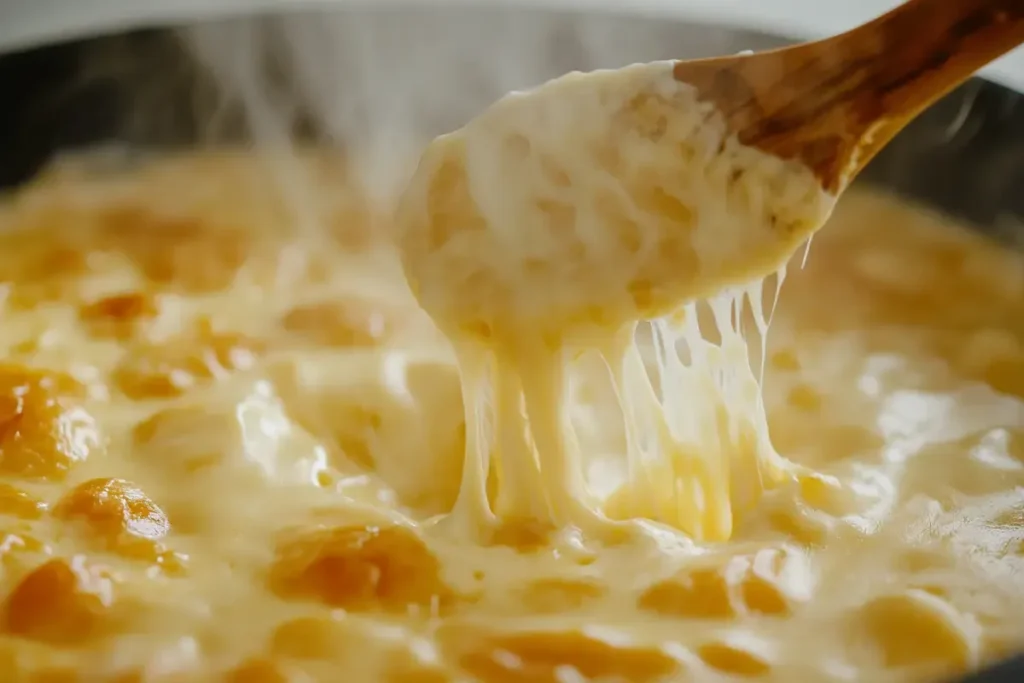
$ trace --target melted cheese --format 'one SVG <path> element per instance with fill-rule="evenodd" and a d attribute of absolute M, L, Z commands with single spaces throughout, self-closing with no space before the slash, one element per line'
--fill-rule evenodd
<path fill-rule="evenodd" d="M 459 504 L 453 522 L 466 529 L 492 518 L 485 486 L 492 458 L 498 461 L 497 516 L 536 518 L 557 527 L 573 523 L 593 532 L 607 525 L 585 485 L 565 396 L 575 355 L 595 351 L 606 362 L 625 422 L 629 480 L 616 497 L 615 514 L 665 519 L 701 540 L 728 540 L 733 526 L 733 506 L 753 507 L 764 481 L 778 481 L 791 466 L 772 449 L 757 383 L 738 327 L 748 301 L 763 338 L 766 328 L 760 286 L 718 294 L 776 269 L 824 222 L 834 204 L 808 169 L 742 145 L 729 135 L 722 115 L 673 77 L 670 61 L 561 77 L 534 91 L 509 95 L 461 130 L 437 139 L 427 150 L 398 210 L 404 268 L 419 301 L 451 338 L 459 353 L 470 438 Z M 634 329 L 638 320 L 654 320 L 655 392 L 634 340 Z M 709 296 L 718 344 L 708 344 L 697 322 L 694 300 Z"/>
<path fill-rule="evenodd" d="M 505 499 L 509 474 L 491 472 L 487 502 L 505 523 L 466 535 L 432 522 L 458 499 L 467 444 L 490 436 L 473 434 L 463 361 L 407 290 L 386 226 L 356 193 L 348 191 L 343 163 L 324 155 L 302 157 L 316 230 L 288 211 L 273 187 L 276 175 L 246 152 L 161 159 L 119 173 L 58 168 L 0 206 L 0 681 L 645 681 L 755 677 L 758 681 L 934 681 L 1010 652 L 1024 638 L 1024 265 L 1019 258 L 952 224 L 885 196 L 853 193 L 815 240 L 815 256 L 790 268 L 765 353 L 752 343 L 750 366 L 756 379 L 764 362 L 763 408 L 754 410 L 750 378 L 710 381 L 721 400 L 694 401 L 710 384 L 701 362 L 682 345 L 675 357 L 654 351 L 699 322 L 706 363 L 744 366 L 719 356 L 717 316 L 747 299 L 743 333 L 756 332 L 751 289 L 727 293 L 729 304 L 687 303 L 683 314 L 640 328 L 633 354 L 612 366 L 591 350 L 568 364 L 564 418 L 572 427 L 585 501 L 610 519 L 654 518 L 621 530 L 602 521 L 594 533 L 508 516 L 529 503 Z M 728 542 L 707 542 L 681 530 L 683 519 L 715 520 L 674 507 L 683 500 L 654 462 L 645 496 L 634 496 L 623 404 L 662 414 L 678 430 L 704 428 L 723 406 L 771 427 L 771 442 L 802 474 L 765 489 L 749 514 L 737 514 Z M 667 458 L 654 425 L 636 439 L 636 457 L 664 459 L 664 467 L 720 462 L 707 452 Z M 630 403 L 616 397 L 613 370 L 632 373 Z M 726 443 L 736 457 L 759 453 Z"/>

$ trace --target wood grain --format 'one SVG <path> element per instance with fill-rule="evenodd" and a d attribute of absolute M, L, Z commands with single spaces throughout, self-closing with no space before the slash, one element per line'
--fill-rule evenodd
<path fill-rule="evenodd" d="M 1024 0 L 911 0 L 873 21 L 834 38 L 763 53 L 676 63 L 674 72 L 677 80 L 694 85 L 704 99 L 717 105 L 741 142 L 784 158 L 799 160 L 812 169 L 827 191 L 840 193 L 872 157 L 917 114 L 987 64 L 1024 42 Z"/>

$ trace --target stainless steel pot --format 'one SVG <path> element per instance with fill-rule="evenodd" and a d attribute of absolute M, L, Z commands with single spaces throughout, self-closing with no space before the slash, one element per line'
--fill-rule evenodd
<path fill-rule="evenodd" d="M 14 186 L 32 176 L 52 155 L 102 144 L 116 144 L 130 151 L 194 145 L 214 140 L 262 138 L 271 142 L 301 137 L 348 145 L 372 139 L 381 144 L 395 143 L 400 135 L 409 143 L 457 126 L 505 91 L 535 84 L 562 73 L 664 58 L 689 58 L 780 46 L 788 40 L 766 34 L 660 18 L 564 10 L 489 8 L 374 9 L 363 7 L 282 17 L 260 17 L 135 31 L 40 47 L 0 57 L 0 186 Z M 861 181 L 885 187 L 963 219 L 996 238 L 1024 246 L 1024 98 L 1011 88 L 978 78 L 947 97 L 918 120 L 872 163 Z M 1024 681 L 1024 658 L 970 678 L 971 683 Z M 239 59 L 213 59 L 234 54 Z"/>

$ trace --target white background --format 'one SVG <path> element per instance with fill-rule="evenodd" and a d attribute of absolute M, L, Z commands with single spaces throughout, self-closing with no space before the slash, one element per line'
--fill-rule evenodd
<path fill-rule="evenodd" d="M 246 12 L 259 8 L 295 8 L 348 3 L 381 6 L 389 4 L 511 4 L 584 8 L 628 7 L 630 12 L 688 18 L 762 30 L 793 38 L 817 38 L 840 32 L 867 20 L 898 4 L 898 0 L 474 0 L 317 0 L 0 0 L 0 49 L 10 49 L 100 30 L 131 27 L 158 22 Z M 1024 91 L 1024 50 L 1018 50 L 984 71 L 987 76 Z"/>

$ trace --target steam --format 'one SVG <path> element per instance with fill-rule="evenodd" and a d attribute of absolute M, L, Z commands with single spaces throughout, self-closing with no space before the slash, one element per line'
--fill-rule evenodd
<path fill-rule="evenodd" d="M 319 141 L 343 148 L 366 191 L 385 200 L 403 187 L 423 146 L 436 135 L 456 129 L 506 92 L 529 88 L 569 71 L 616 67 L 640 61 L 721 54 L 735 48 L 735 35 L 703 29 L 682 35 L 678 24 L 603 14 L 588 15 L 488 8 L 474 10 L 437 8 L 433 10 L 351 10 L 229 20 L 186 29 L 185 44 L 214 77 L 226 96 L 242 106 L 251 136 L 263 150 L 286 150 L 302 131 L 313 132 Z M 278 166 L 287 192 L 301 203 L 303 191 L 297 164 Z"/>
<path fill-rule="evenodd" d="M 261 147 L 278 149 L 288 145 L 304 123 L 324 141 L 345 149 L 367 190 L 378 196 L 389 196 L 403 185 L 422 146 L 435 135 L 457 128 L 505 91 L 531 86 L 543 81 L 551 63 L 541 42 L 521 19 L 462 32 L 445 23 L 445 16 L 421 15 L 405 17 L 391 13 L 361 12 L 354 14 L 302 14 L 269 19 L 247 19 L 196 27 L 186 33 L 189 46 L 229 95 L 241 104 L 253 138 Z M 494 46 L 514 42 L 526 47 L 511 60 L 509 51 L 494 50 Z"/>

